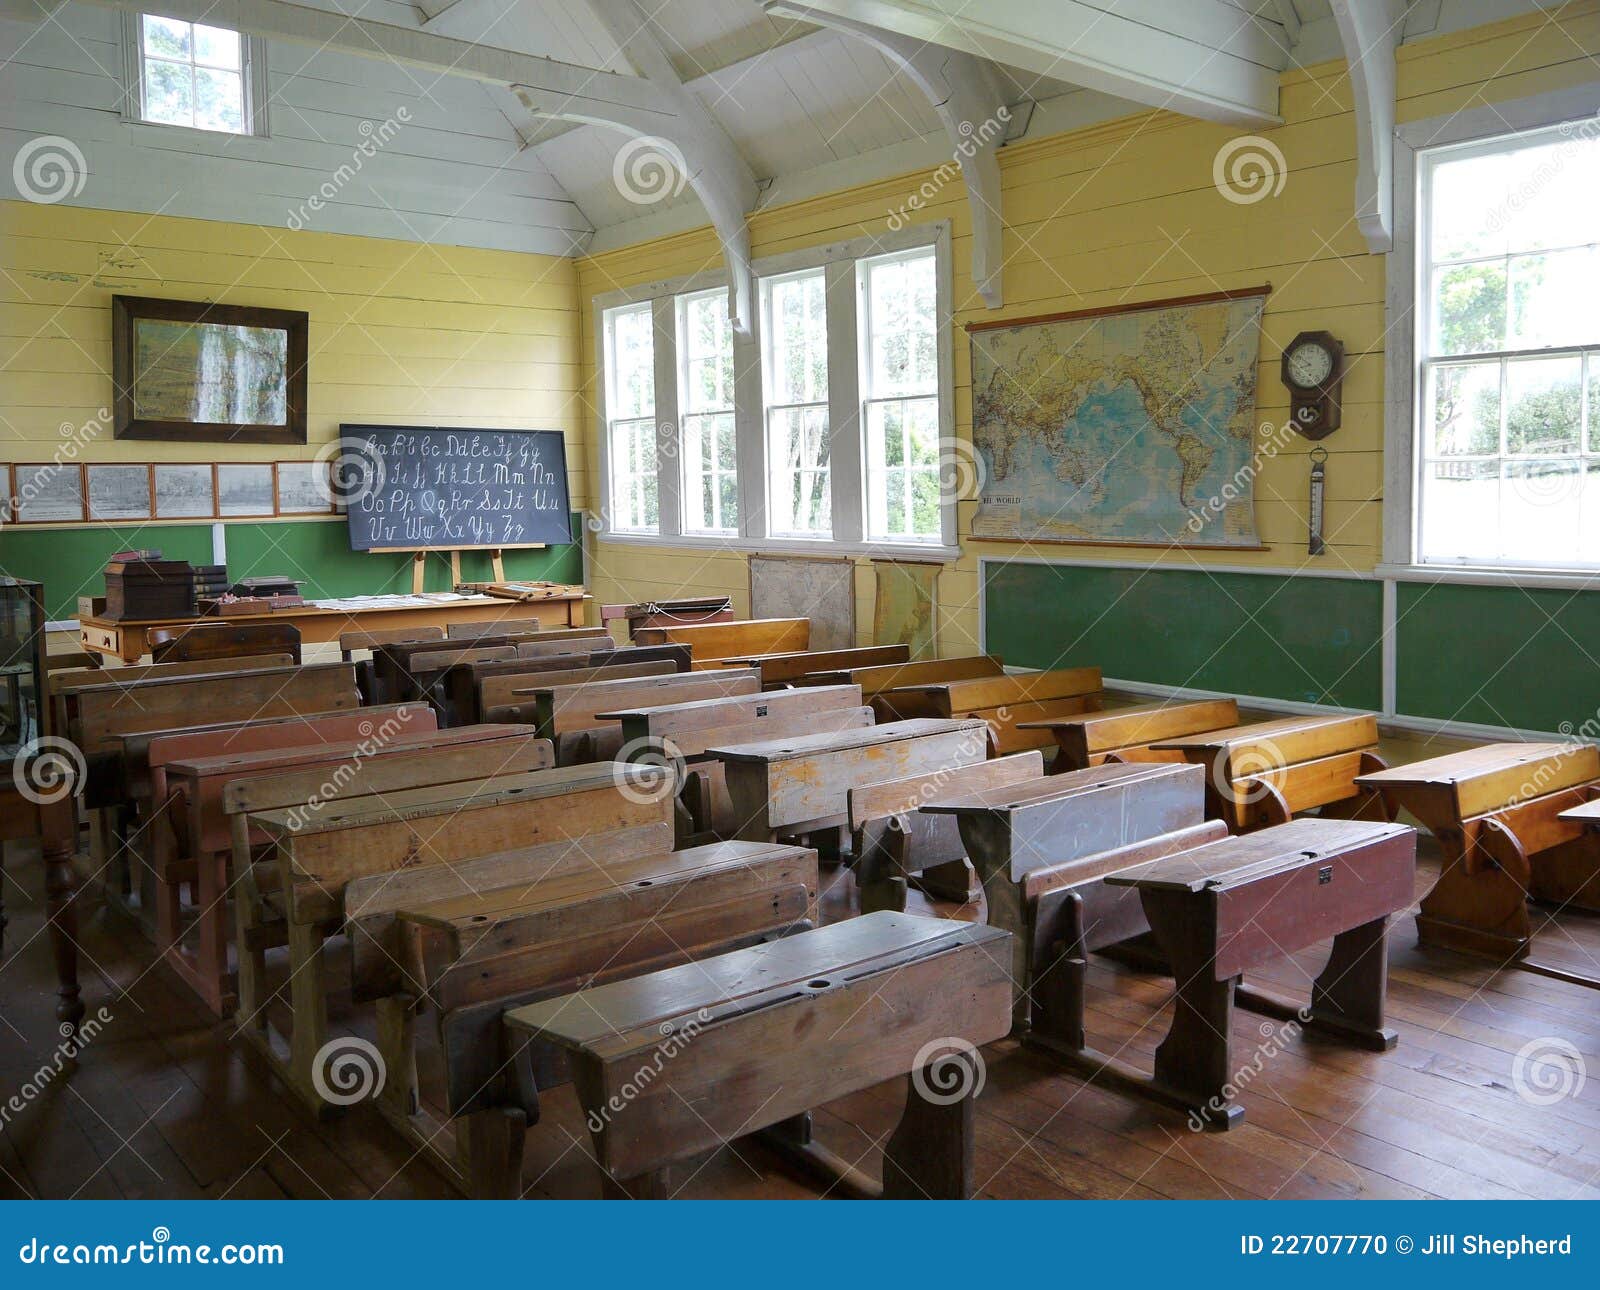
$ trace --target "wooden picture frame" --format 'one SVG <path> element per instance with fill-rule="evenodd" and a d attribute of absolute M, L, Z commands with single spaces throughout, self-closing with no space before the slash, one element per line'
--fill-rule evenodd
<path fill-rule="evenodd" d="M 275 463 L 226 462 L 215 465 L 217 517 L 227 519 L 273 517 L 276 513 L 275 499 L 277 492 Z"/>
<path fill-rule="evenodd" d="M 275 464 L 274 489 L 274 513 L 279 516 L 329 515 L 337 513 L 332 491 L 331 474 L 332 462 L 313 460 L 307 461 L 280 461 Z M 320 470 L 324 483 L 319 485 L 316 478 Z"/>
<path fill-rule="evenodd" d="M 89 463 L 85 465 L 87 517 L 90 523 L 113 523 L 146 520 L 154 518 L 154 499 L 151 464 L 147 463 Z"/>
<path fill-rule="evenodd" d="M 118 295 L 112 297 L 112 323 L 115 431 L 116 439 L 166 440 L 194 443 L 257 443 L 302 444 L 306 442 L 308 315 L 301 311 Z M 178 414 L 177 403 L 186 389 L 170 395 L 159 385 L 188 361 L 188 352 L 173 354 L 171 344 L 156 355 L 162 366 L 140 351 L 141 324 L 150 324 L 151 345 L 160 345 L 162 335 L 180 336 L 188 328 L 210 327 L 219 336 L 228 329 L 236 333 L 235 341 L 274 350 L 266 362 L 274 371 L 281 363 L 281 373 L 265 395 L 264 402 L 282 413 L 269 420 L 237 422 L 192 419 Z M 192 387 L 202 398 L 205 387 L 196 368 L 177 375 L 192 378 Z M 258 333 L 283 333 L 279 343 Z"/>
<path fill-rule="evenodd" d="M 83 523 L 88 509 L 82 465 L 45 462 L 14 463 L 12 472 L 13 486 L 11 496 L 14 520 L 17 524 Z M 70 513 L 70 504 L 75 501 L 76 511 Z"/>
<path fill-rule="evenodd" d="M 155 518 L 163 520 L 209 520 L 215 518 L 217 506 L 214 470 L 212 463 L 186 462 L 153 462 L 153 489 Z M 199 496 L 192 491 L 197 486 L 204 489 L 205 506 L 203 510 L 188 502 L 189 498 Z"/>

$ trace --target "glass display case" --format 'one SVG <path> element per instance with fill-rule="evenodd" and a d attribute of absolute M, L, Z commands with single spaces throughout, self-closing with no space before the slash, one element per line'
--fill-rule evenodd
<path fill-rule="evenodd" d="M 0 764 L 8 768 L 25 746 L 45 733 L 45 616 L 41 583 L 0 576 Z"/>

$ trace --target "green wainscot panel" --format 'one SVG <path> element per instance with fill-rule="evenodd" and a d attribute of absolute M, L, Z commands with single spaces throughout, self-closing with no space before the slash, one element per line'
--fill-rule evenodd
<path fill-rule="evenodd" d="M 410 592 L 412 583 L 410 556 L 351 551 L 346 524 L 342 520 L 287 523 L 230 524 L 227 532 L 229 574 L 235 579 L 279 573 L 303 581 L 302 594 L 311 598 Z M 507 578 L 577 583 L 582 582 L 581 514 L 572 514 L 573 545 L 505 552 L 504 561 Z M 451 590 L 449 556 L 443 553 L 429 556 L 424 586 L 427 591 Z M 462 577 L 468 581 L 487 581 L 493 578 L 489 554 L 466 551 L 462 558 Z"/>
<path fill-rule="evenodd" d="M 1381 644 L 1382 592 L 1378 581 L 1291 576 L 995 562 L 985 565 L 985 637 L 989 651 L 1011 665 L 1028 667 L 1099 666 L 1108 677 L 1236 694 L 1375 710 L 1382 702 Z"/>
<path fill-rule="evenodd" d="M 1577 733 L 1588 739 L 1600 738 L 1600 597 L 1600 592 L 1476 585 L 1401 583 L 1397 589 L 1396 701 L 1399 714 L 1548 732 Z"/>
<path fill-rule="evenodd" d="M 210 525 L 89 526 L 68 528 L 32 528 L 22 525 L 0 527 L 0 572 L 12 576 L 37 580 L 44 584 L 47 615 L 52 622 L 76 618 L 79 595 L 104 596 L 103 570 L 110 556 L 118 551 L 137 548 L 161 550 L 166 558 L 187 560 L 193 563 L 210 563 L 212 551 Z"/>

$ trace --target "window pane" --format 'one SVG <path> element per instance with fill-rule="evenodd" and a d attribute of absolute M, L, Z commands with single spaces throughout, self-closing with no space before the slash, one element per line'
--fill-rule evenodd
<path fill-rule="evenodd" d="M 1433 339 L 1432 352 L 1441 355 L 1477 353 L 1502 349 L 1506 327 L 1506 270 L 1503 262 L 1463 265 L 1435 271 L 1431 332 Z"/>
<path fill-rule="evenodd" d="M 239 73 L 199 67 L 195 72 L 195 123 L 198 127 L 236 133 L 242 132 L 244 127 L 242 103 L 242 79 Z"/>
<path fill-rule="evenodd" d="M 683 494 L 685 509 L 683 523 L 686 531 L 713 532 L 737 531 L 738 517 L 733 452 L 733 416 L 732 412 L 708 415 L 692 415 L 684 419 L 683 434 L 684 481 Z"/>
<path fill-rule="evenodd" d="M 1432 256 L 1434 260 L 1458 259 L 1503 253 L 1505 246 L 1506 159 L 1501 154 L 1441 163 L 1433 168 L 1430 208 Z"/>
<path fill-rule="evenodd" d="M 1427 403 L 1433 419 L 1430 440 L 1432 456 L 1491 455 L 1499 452 L 1500 396 L 1500 363 L 1432 368 L 1432 390 Z"/>
<path fill-rule="evenodd" d="M 1548 360 L 1514 361 L 1508 364 L 1506 380 L 1506 447 L 1508 452 L 1519 454 L 1551 454 L 1576 452 L 1579 444 L 1581 404 L 1581 359 L 1574 357 Z"/>
<path fill-rule="evenodd" d="M 1420 534 L 1421 555 L 1425 558 L 1498 559 L 1499 518 L 1499 467 L 1495 461 L 1437 462 L 1426 468 Z"/>
<path fill-rule="evenodd" d="M 910 400 L 891 400 L 866 406 L 868 454 L 867 487 L 867 513 L 868 537 L 880 540 L 938 542 L 942 536 L 939 471 L 938 406 L 936 397 Z"/>
<path fill-rule="evenodd" d="M 1498 559 L 1528 563 L 1577 563 L 1582 557 L 1578 545 L 1580 530 L 1583 471 L 1577 460 L 1519 461 L 1505 463 L 1501 484 L 1500 537 L 1497 553 Z"/>
<path fill-rule="evenodd" d="M 867 267 L 869 304 L 869 397 L 880 398 L 900 394 L 930 393 L 937 390 L 935 260 L 932 253 L 913 259 L 871 263 Z"/>
<path fill-rule="evenodd" d="M 825 401 L 827 394 L 827 350 L 825 280 L 822 270 L 801 276 L 772 282 L 769 291 L 770 322 L 768 339 L 771 380 L 767 398 L 769 405 Z"/>
<path fill-rule="evenodd" d="M 1595 339 L 1600 332 L 1593 319 L 1597 290 L 1595 253 L 1587 248 L 1580 250 L 1512 257 L 1509 262 L 1511 325 L 1506 348 L 1519 349 L 1539 348 Z"/>
<path fill-rule="evenodd" d="M 613 312 L 609 316 L 611 336 L 611 380 L 609 413 L 613 419 L 652 417 L 655 409 L 653 334 L 652 308 L 647 304 Z"/>
<path fill-rule="evenodd" d="M 611 478 L 611 509 L 610 528 L 627 531 L 647 531 L 656 529 L 659 523 L 658 482 L 656 471 L 655 427 L 652 421 L 633 421 L 612 422 L 609 469 Z"/>
<path fill-rule="evenodd" d="M 1511 253 L 1588 244 L 1596 240 L 1593 222 L 1594 201 L 1600 194 L 1600 167 L 1597 161 L 1597 142 L 1580 131 L 1562 142 L 1522 148 L 1507 157 L 1506 248 Z"/>
<path fill-rule="evenodd" d="M 188 60 L 191 54 L 191 24 L 152 15 L 144 15 L 143 20 L 144 52 L 151 56 Z"/>
<path fill-rule="evenodd" d="M 769 415 L 769 463 L 771 478 L 771 528 L 774 533 L 825 537 L 831 535 L 831 501 L 828 465 L 829 458 L 828 423 L 826 407 L 774 408 Z"/>
<path fill-rule="evenodd" d="M 208 66 L 239 71 L 241 66 L 241 40 L 238 32 L 226 29 L 197 24 L 194 27 L 194 58 L 197 63 Z"/>
<path fill-rule="evenodd" d="M 151 59 L 145 61 L 144 118 L 159 123 L 191 125 L 193 121 L 192 74 L 189 65 Z"/>

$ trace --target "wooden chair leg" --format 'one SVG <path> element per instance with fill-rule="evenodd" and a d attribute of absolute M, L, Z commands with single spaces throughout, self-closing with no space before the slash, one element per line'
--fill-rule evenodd
<path fill-rule="evenodd" d="M 1314 1022 L 1375 1051 L 1387 1051 L 1397 1044 L 1397 1033 L 1384 1026 L 1387 978 L 1387 918 L 1380 918 L 1335 936 L 1328 962 L 1313 984 L 1310 1016 Z"/>
<path fill-rule="evenodd" d="M 976 1092 L 981 1080 L 978 1053 L 958 1051 L 941 1056 L 937 1073 L 931 1066 L 909 1077 L 905 1109 L 896 1130 L 885 1145 L 883 1163 L 883 1199 L 969 1199 L 972 1193 Z M 954 1074 L 953 1098 L 938 1095 L 937 1090 L 949 1082 Z M 935 1101 L 924 1094 L 924 1088 L 934 1095 Z"/>
<path fill-rule="evenodd" d="M 85 1012 L 78 975 L 78 955 L 77 880 L 72 861 L 76 836 L 76 801 L 69 796 L 40 806 L 41 840 L 51 944 L 58 983 L 57 1017 L 64 1038 L 74 1037 Z"/>
<path fill-rule="evenodd" d="M 236 1005 L 228 959 L 226 865 L 225 855 L 202 853 L 197 856 L 197 921 L 198 941 L 196 971 L 208 1003 L 219 1016 L 230 1016 Z"/>
<path fill-rule="evenodd" d="M 231 873 L 234 898 L 235 938 L 237 965 L 236 992 L 236 1023 L 239 1028 L 262 1032 L 268 1027 L 263 993 L 266 951 L 260 939 L 265 924 L 261 916 L 260 894 L 253 867 L 245 817 L 241 814 L 231 817 L 230 826 L 233 842 Z"/>
<path fill-rule="evenodd" d="M 415 1000 L 407 995 L 381 997 L 376 1004 L 378 1047 L 385 1073 L 385 1079 L 379 1099 L 391 1113 L 403 1120 L 415 1115 L 421 1106 L 415 1056 Z"/>
<path fill-rule="evenodd" d="M 516 1200 L 520 1198 L 522 1190 L 521 1174 L 527 1123 L 525 1113 L 519 1108 L 499 1107 L 458 1117 L 455 1124 L 466 1174 L 468 1196 L 474 1199 Z"/>
<path fill-rule="evenodd" d="M 290 1042 L 290 1071 L 296 1089 L 320 1115 L 335 1109 L 325 1103 L 316 1089 L 314 1077 L 316 1059 L 327 1040 L 327 994 L 324 966 L 324 936 L 320 925 L 289 922 L 288 933 L 292 1027 Z"/>

